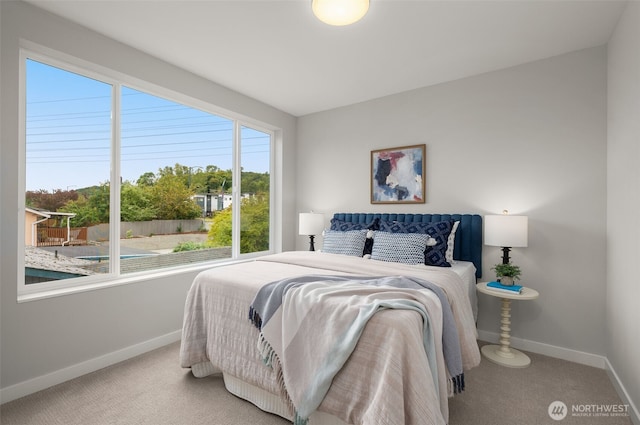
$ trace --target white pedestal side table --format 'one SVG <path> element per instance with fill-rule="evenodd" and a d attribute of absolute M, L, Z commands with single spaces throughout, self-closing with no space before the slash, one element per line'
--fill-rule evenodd
<path fill-rule="evenodd" d="M 487 359 L 497 364 L 514 368 L 523 368 L 529 366 L 531 362 L 530 358 L 525 354 L 520 351 L 510 347 L 510 323 L 511 300 L 532 300 L 538 298 L 539 294 L 536 290 L 527 287 L 523 287 L 521 293 L 509 293 L 499 290 L 495 290 L 487 286 L 487 282 L 479 282 L 477 285 L 477 290 L 482 293 L 502 299 L 500 345 L 486 345 L 482 347 L 481 352 Z"/>

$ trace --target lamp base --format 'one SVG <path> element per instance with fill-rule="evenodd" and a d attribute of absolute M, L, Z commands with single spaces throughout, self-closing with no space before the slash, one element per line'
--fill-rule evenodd
<path fill-rule="evenodd" d="M 309 251 L 315 251 L 314 240 L 314 235 L 309 235 L 310 241 Z"/>
<path fill-rule="evenodd" d="M 503 253 L 502 262 L 504 264 L 509 264 L 510 260 L 509 253 L 511 248 L 509 247 L 503 247 L 502 249 Z"/>

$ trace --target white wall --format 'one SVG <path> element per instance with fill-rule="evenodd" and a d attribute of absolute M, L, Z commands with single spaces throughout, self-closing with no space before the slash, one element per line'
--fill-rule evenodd
<path fill-rule="evenodd" d="M 196 76 L 24 3 L 1 1 L 1 106 L 2 110 L 0 156 L 1 161 L 0 201 L 2 205 L 0 228 L 1 270 L 0 274 L 1 302 L 0 378 L 4 402 L 29 390 L 39 389 L 42 383 L 52 383 L 130 354 L 130 349 L 143 350 L 179 337 L 185 296 L 195 273 L 185 273 L 132 284 L 25 303 L 17 303 L 17 276 L 24 271 L 17 269 L 19 240 L 18 223 L 18 122 L 18 53 L 19 39 L 27 40 L 115 70 L 249 117 L 282 130 L 276 154 L 278 164 L 285 164 L 276 174 L 279 197 L 275 200 L 281 211 L 275 231 L 278 236 L 277 245 L 290 250 L 294 243 L 294 229 L 281 224 L 294 221 L 295 213 L 292 193 L 295 189 L 294 166 L 295 150 L 295 118 L 275 109 Z"/>
<path fill-rule="evenodd" d="M 629 399 L 635 400 L 636 408 L 640 408 L 640 332 L 638 328 L 640 324 L 640 278 L 636 277 L 640 256 L 640 168 L 640 3 L 630 1 L 608 45 L 608 166 L 607 204 L 608 210 L 607 233 L 607 357 L 613 369 L 623 383 Z M 640 416 L 636 410 L 636 419 L 640 422 Z"/>
<path fill-rule="evenodd" d="M 605 322 L 606 124 L 606 49 L 597 47 L 519 66 L 302 117 L 298 119 L 297 210 L 324 212 L 328 219 L 333 212 L 400 212 L 423 213 L 461 212 L 485 214 L 499 213 L 506 208 L 512 213 L 529 215 L 529 248 L 512 249 L 512 259 L 524 268 L 523 283 L 538 290 L 541 297 L 535 301 L 513 303 L 512 335 L 517 338 L 544 344 L 601 356 L 606 354 Z M 369 205 L 370 150 L 374 149 L 426 143 L 426 204 L 406 206 Z M 499 300 L 480 295 L 479 329 L 494 335 L 498 332 Z M 489 268 L 501 260 L 499 248 L 484 247 L 484 279 L 492 278 Z M 299 236 L 296 247 L 305 249 L 306 239 Z"/>

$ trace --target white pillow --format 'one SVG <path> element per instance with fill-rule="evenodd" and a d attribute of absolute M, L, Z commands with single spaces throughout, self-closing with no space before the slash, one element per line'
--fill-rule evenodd
<path fill-rule="evenodd" d="M 347 232 L 326 230 L 324 232 L 323 247 L 322 252 L 329 253 L 363 257 L 364 248 L 367 231 L 363 230 L 345 231 Z"/>
<path fill-rule="evenodd" d="M 381 231 L 376 231 L 374 235 L 374 242 L 372 250 L 371 259 L 376 260 L 409 264 L 425 264 L 425 251 L 427 242 L 430 237 L 428 234 L 420 233 L 393 233 Z"/>
<path fill-rule="evenodd" d="M 449 235 L 447 243 L 447 248 L 445 254 L 446 261 L 450 263 L 450 264 L 454 264 L 456 262 L 453 258 L 455 239 L 455 234 L 460 222 L 461 221 L 455 221 L 452 227 L 451 233 Z"/>

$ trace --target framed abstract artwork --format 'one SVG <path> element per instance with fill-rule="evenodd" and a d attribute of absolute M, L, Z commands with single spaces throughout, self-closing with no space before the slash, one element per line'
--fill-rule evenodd
<path fill-rule="evenodd" d="M 371 204 L 396 203 L 425 203 L 425 165 L 426 145 L 414 145 L 394 148 L 375 150 L 371 151 Z"/>

